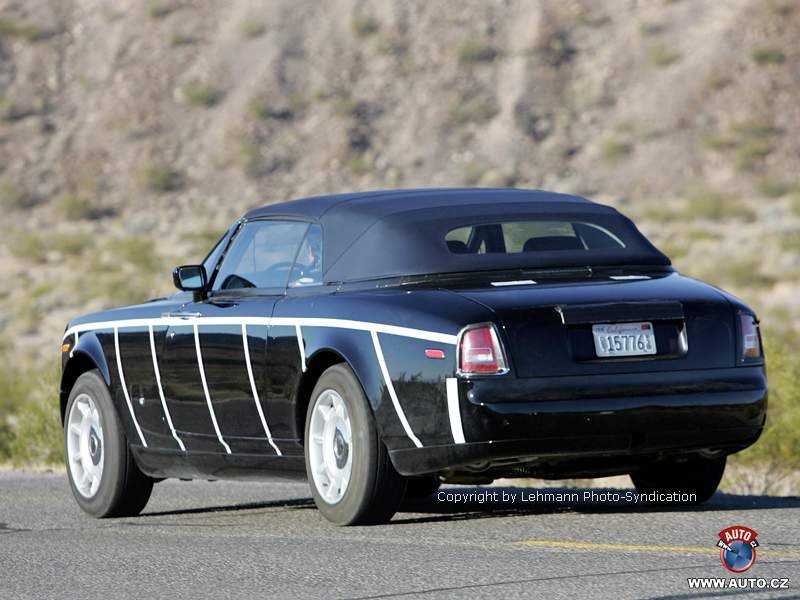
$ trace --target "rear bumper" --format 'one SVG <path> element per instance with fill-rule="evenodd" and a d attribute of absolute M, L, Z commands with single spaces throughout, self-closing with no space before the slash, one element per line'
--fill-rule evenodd
<path fill-rule="evenodd" d="M 400 474 L 411 475 L 447 470 L 497 469 L 504 465 L 527 465 L 527 474 L 553 477 L 610 472 L 625 472 L 629 467 L 654 458 L 705 451 L 736 452 L 754 443 L 762 431 L 766 417 L 767 383 L 763 366 L 670 373 L 524 379 L 499 378 L 459 382 L 459 404 L 465 443 L 392 450 L 391 457 Z"/>

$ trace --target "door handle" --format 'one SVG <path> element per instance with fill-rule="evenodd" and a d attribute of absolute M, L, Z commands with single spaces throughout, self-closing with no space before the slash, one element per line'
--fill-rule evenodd
<path fill-rule="evenodd" d="M 186 319 L 197 318 L 201 316 L 201 312 L 170 312 L 162 314 L 162 318 L 175 318 Z"/>

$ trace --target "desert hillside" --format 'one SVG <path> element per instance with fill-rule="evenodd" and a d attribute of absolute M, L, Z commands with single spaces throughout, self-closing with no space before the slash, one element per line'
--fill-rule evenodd
<path fill-rule="evenodd" d="M 12 345 L 20 365 L 54 361 L 65 322 L 72 315 L 171 291 L 170 267 L 201 258 L 214 238 L 240 213 L 256 205 L 310 194 L 403 186 L 506 185 L 576 192 L 615 205 L 635 219 L 683 272 L 710 280 L 742 296 L 759 310 L 767 328 L 784 334 L 800 321 L 800 3 L 791 0 L 505 1 L 436 2 L 139 0 L 1 0 L 0 5 L 0 272 L 0 329 L 4 346 Z"/>

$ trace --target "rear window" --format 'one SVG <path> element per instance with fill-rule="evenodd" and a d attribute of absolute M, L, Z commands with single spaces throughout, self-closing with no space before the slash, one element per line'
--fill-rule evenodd
<path fill-rule="evenodd" d="M 582 221 L 554 220 L 528 220 L 463 226 L 451 230 L 446 234 L 445 241 L 450 252 L 456 254 L 481 254 L 494 253 L 511 254 L 537 252 L 582 251 L 625 249 L 625 245 L 618 235 L 598 224 Z"/>

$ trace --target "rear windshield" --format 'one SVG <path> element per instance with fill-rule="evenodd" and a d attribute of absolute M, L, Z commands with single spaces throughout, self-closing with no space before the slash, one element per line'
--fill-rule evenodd
<path fill-rule="evenodd" d="M 627 246 L 614 232 L 598 224 L 582 221 L 560 220 L 528 220 L 507 222 L 474 224 L 451 229 L 445 236 L 446 245 L 452 254 L 478 254 L 495 253 L 510 254 L 536 252 L 582 251 L 623 249 Z"/>

